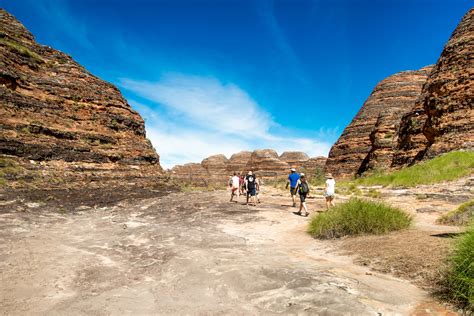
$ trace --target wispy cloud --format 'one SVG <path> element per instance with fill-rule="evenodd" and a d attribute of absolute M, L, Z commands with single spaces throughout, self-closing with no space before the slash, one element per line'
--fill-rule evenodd
<path fill-rule="evenodd" d="M 268 28 L 270 34 L 275 42 L 276 47 L 280 50 L 286 60 L 286 64 L 289 66 L 292 73 L 295 78 L 304 84 L 308 84 L 309 80 L 307 78 L 306 72 L 293 48 L 290 44 L 286 36 L 280 26 L 275 15 L 274 2 L 270 0 L 258 2 L 258 12 L 262 20 Z"/>
<path fill-rule="evenodd" d="M 263 136 L 272 124 L 269 114 L 261 110 L 253 99 L 232 83 L 224 84 L 213 78 L 206 78 L 176 74 L 164 76 L 159 82 L 155 83 L 125 79 L 121 81 L 122 86 L 149 100 L 165 107 L 171 115 L 178 116 L 199 125 L 203 128 L 217 131 L 228 134 L 235 134 L 248 137 Z"/>
<path fill-rule="evenodd" d="M 168 74 L 157 82 L 152 82 L 122 79 L 120 85 L 137 96 L 148 101 L 140 102 L 133 99 L 129 100 L 130 104 L 146 118 L 147 134 L 160 155 L 162 164 L 165 168 L 169 168 L 176 164 L 181 164 L 189 162 L 199 162 L 209 155 L 222 153 L 229 157 L 233 153 L 243 150 L 253 150 L 259 148 L 273 148 L 280 153 L 286 150 L 296 150 L 303 151 L 312 156 L 321 155 L 327 155 L 330 146 L 328 142 L 315 138 L 291 136 L 286 128 L 284 136 L 271 132 L 272 127 L 278 127 L 277 123 L 273 120 L 270 114 L 265 111 L 248 94 L 233 83 L 223 83 L 215 78 L 181 75 L 183 74 Z"/>

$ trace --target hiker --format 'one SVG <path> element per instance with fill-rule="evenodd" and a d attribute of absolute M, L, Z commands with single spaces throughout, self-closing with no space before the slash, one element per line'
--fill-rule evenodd
<path fill-rule="evenodd" d="M 301 212 L 304 207 L 305 213 L 304 217 L 309 215 L 309 213 L 307 209 L 305 201 L 310 191 L 309 183 L 306 181 L 305 174 L 301 173 L 299 178 L 297 182 L 296 188 L 298 192 L 300 199 L 300 204 L 299 211 L 295 213 L 301 216 Z"/>
<path fill-rule="evenodd" d="M 243 175 L 242 176 L 242 172 L 239 176 L 239 183 L 240 191 L 240 195 L 244 195 L 246 193 L 245 190 L 245 179 Z"/>
<path fill-rule="evenodd" d="M 239 185 L 240 187 L 239 180 L 240 180 L 235 171 L 233 174 L 233 175 L 230 180 L 231 194 L 230 202 L 234 201 L 233 200 L 234 195 L 235 195 L 239 196 L 240 192 L 239 191 Z"/>
<path fill-rule="evenodd" d="M 296 195 L 296 189 L 297 183 L 300 177 L 296 172 L 295 168 L 291 168 L 290 170 L 291 172 L 288 177 L 288 180 L 286 184 L 286 190 L 290 185 L 290 193 L 292 198 L 293 204 L 293 205 L 291 206 L 296 207 L 295 197 Z"/>
<path fill-rule="evenodd" d="M 326 201 L 327 210 L 329 210 L 330 206 L 334 207 L 335 205 L 334 201 L 335 191 L 335 181 L 331 173 L 328 173 L 326 176 L 325 190 L 324 194 Z"/>
<path fill-rule="evenodd" d="M 246 203 L 248 206 L 249 202 L 249 198 L 253 200 L 254 201 L 254 205 L 256 205 L 256 200 L 255 202 L 256 196 L 256 189 L 257 183 L 255 175 L 253 175 L 252 171 L 249 171 L 248 174 L 245 179 L 245 184 L 247 191 L 247 199 Z"/>
<path fill-rule="evenodd" d="M 254 174 L 256 181 L 256 194 L 255 196 L 257 200 L 257 203 L 260 203 L 259 195 L 260 189 L 260 181 L 257 176 L 257 174 Z"/>

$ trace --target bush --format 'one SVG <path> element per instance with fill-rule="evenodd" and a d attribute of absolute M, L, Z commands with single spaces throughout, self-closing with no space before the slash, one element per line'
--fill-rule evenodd
<path fill-rule="evenodd" d="M 448 276 L 446 289 L 448 293 L 448 298 L 457 305 L 467 310 L 474 311 L 474 225 L 471 225 L 466 232 L 457 241 L 452 257 L 450 258 L 451 268 Z"/>
<path fill-rule="evenodd" d="M 369 185 L 401 186 L 410 187 L 422 184 L 431 184 L 446 181 L 454 180 L 460 177 L 469 175 L 474 173 L 474 152 L 471 151 L 463 152 L 458 151 L 445 154 L 428 161 L 390 173 L 378 173 L 357 179 L 356 184 L 371 186 Z"/>
<path fill-rule="evenodd" d="M 453 225 L 467 225 L 474 217 L 474 200 L 469 201 L 462 204 L 457 208 L 440 217 L 436 222 L 440 224 Z"/>
<path fill-rule="evenodd" d="M 411 216 L 399 209 L 380 202 L 374 202 L 355 198 L 351 198 L 348 202 L 338 205 L 326 212 L 313 217 L 309 226 L 308 233 L 317 238 L 323 239 L 336 238 L 348 235 L 377 234 L 381 234 L 410 227 L 412 220 Z"/>

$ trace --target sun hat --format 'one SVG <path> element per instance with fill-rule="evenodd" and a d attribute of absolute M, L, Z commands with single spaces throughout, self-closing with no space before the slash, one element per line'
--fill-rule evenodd
<path fill-rule="evenodd" d="M 329 174 L 326 174 L 326 178 L 332 179 L 333 177 L 331 173 L 327 173 Z"/>

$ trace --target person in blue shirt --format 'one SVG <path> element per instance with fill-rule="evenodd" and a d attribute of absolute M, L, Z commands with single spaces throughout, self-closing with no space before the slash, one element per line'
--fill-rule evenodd
<path fill-rule="evenodd" d="M 290 187 L 290 193 L 292 198 L 293 204 L 293 205 L 291 206 L 296 207 L 295 197 L 297 193 L 296 191 L 297 183 L 300 178 L 299 174 L 297 173 L 296 172 L 295 168 L 291 168 L 290 170 L 291 172 L 288 177 L 288 180 L 286 186 L 287 189 L 289 185 Z"/>

